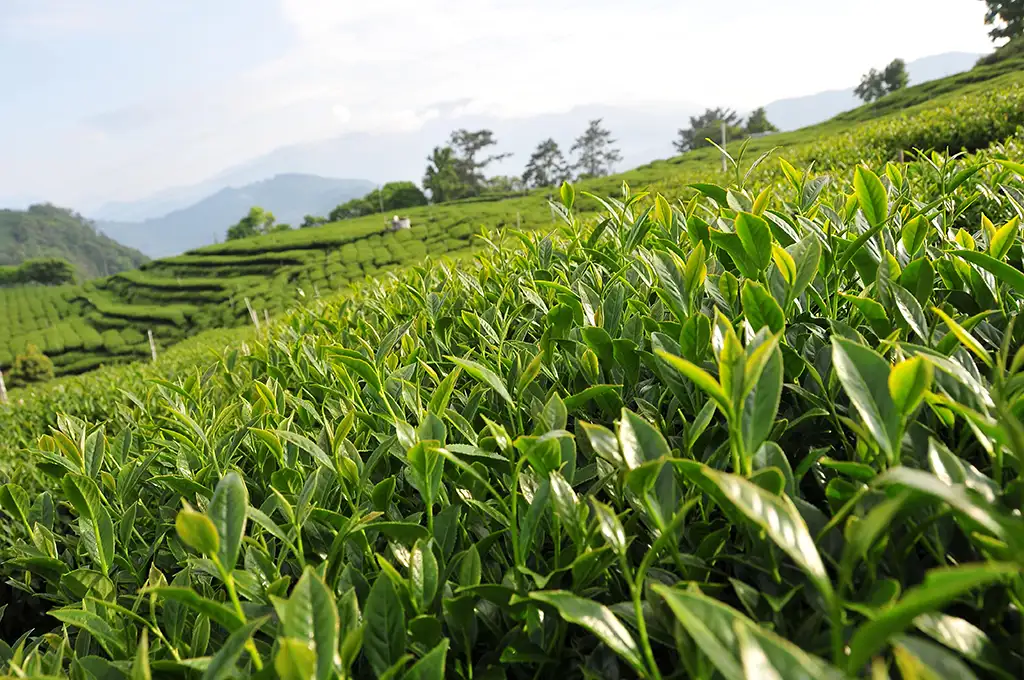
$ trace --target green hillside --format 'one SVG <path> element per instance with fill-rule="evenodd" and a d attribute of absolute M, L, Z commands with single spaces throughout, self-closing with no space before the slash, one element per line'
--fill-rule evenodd
<path fill-rule="evenodd" d="M 964 98 L 793 142 L 774 159 L 747 156 L 730 178 L 706 169 L 713 158 L 699 154 L 639 169 L 595 198 L 567 185 L 553 208 L 524 210 L 534 202 L 469 203 L 418 213 L 415 222 L 487 218 L 487 244 L 456 264 L 429 260 L 356 282 L 345 293 L 303 305 L 263 328 L 191 338 L 153 365 L 118 366 L 17 393 L 22 402 L 0 412 L 0 463 L 13 481 L 0 488 L 1 673 L 17 677 L 458 678 L 1019 678 L 1024 560 L 1024 261 L 1020 224 L 1024 214 L 1024 86 L 1002 84 Z M 368 220 L 309 234 L 287 233 L 198 252 L 104 284 L 110 312 L 141 306 L 118 297 L 135 288 L 207 291 L 215 271 L 242 257 L 253 277 L 272 251 L 297 272 L 321 269 L 292 259 L 364 245 Z M 146 305 L 187 316 L 178 298 Z M 908 153 L 916 144 L 944 149 L 919 158 Z M 658 182 L 662 196 L 637 191 Z"/>
<path fill-rule="evenodd" d="M 138 268 L 67 290 L 38 292 L 42 297 L 59 296 L 57 308 L 37 317 L 33 311 L 47 307 L 43 299 L 28 303 L 34 292 L 0 289 L 0 302 L 18 313 L 0 332 L 0 370 L 6 371 L 31 342 L 53 359 L 57 375 L 79 373 L 102 365 L 149 357 L 148 331 L 152 331 L 160 351 L 202 330 L 251 324 L 279 314 L 297 302 L 344 289 L 352 281 L 437 255 L 467 250 L 482 226 L 539 228 L 552 225 L 557 217 L 548 204 L 551 191 L 534 191 L 527 195 L 501 199 L 475 199 L 410 209 L 411 231 L 390 234 L 378 214 L 313 228 L 293 230 L 201 248 L 183 255 L 149 262 Z M 952 77 L 906 89 L 814 127 L 750 140 L 745 150 L 746 163 L 775 148 L 797 166 L 846 167 L 860 159 L 875 164 L 918 149 L 976 150 L 1014 133 L 1024 119 L 1024 58 L 1011 52 L 1003 59 Z M 733 168 L 723 176 L 717 149 L 703 149 L 609 177 L 582 182 L 578 190 L 601 195 L 617 193 L 623 184 L 688 200 L 696 193 L 691 184 L 699 182 L 726 183 L 738 179 Z M 603 204 L 581 196 L 577 208 L 581 215 L 595 214 Z M 758 179 L 780 176 L 777 164 L 767 163 L 759 169 Z M 738 156 L 739 143 L 729 147 Z"/>
<path fill-rule="evenodd" d="M 69 210 L 49 205 L 31 205 L 27 211 L 0 209 L 0 266 L 18 265 L 27 260 L 53 257 L 65 259 L 73 264 L 80 278 L 87 279 L 109 275 L 137 267 L 148 259 L 144 254 L 123 245 L 96 231 L 87 220 Z"/>

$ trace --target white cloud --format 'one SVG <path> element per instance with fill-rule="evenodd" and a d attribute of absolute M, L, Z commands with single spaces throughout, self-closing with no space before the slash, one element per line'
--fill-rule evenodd
<path fill-rule="evenodd" d="M 582 104 L 629 104 L 652 107 L 688 101 L 746 109 L 780 98 L 852 85 L 863 72 L 899 56 L 908 60 L 953 49 L 981 51 L 988 47 L 979 3 L 961 0 L 861 0 L 857 4 L 830 0 L 736 0 L 727 8 L 700 0 L 442 0 L 280 0 L 281 33 L 256 33 L 251 39 L 291 45 L 284 56 L 253 67 L 240 78 L 205 89 L 166 92 L 166 96 L 92 117 L 58 131 L 38 131 L 32 139 L 45 135 L 60 154 L 45 158 L 31 140 L 12 140 L 15 148 L 24 147 L 26 161 L 0 179 L 18 191 L 51 193 L 55 199 L 74 203 L 139 197 L 166 186 L 196 182 L 238 162 L 286 145 L 314 141 L 351 132 L 409 132 L 439 118 L 485 115 L 508 118 L 560 112 Z M 63 12 L 36 11 L 20 17 L 21 26 L 53 32 L 92 25 L 97 16 L 85 11 L 84 1 L 44 0 Z M 104 0 L 107 10 L 128 0 Z"/>

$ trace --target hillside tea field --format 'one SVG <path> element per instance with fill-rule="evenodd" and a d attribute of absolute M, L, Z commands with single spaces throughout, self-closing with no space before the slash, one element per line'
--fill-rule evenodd
<path fill-rule="evenodd" d="M 147 332 L 152 331 L 160 351 L 204 330 L 252 324 L 253 313 L 260 322 L 267 315 L 278 315 L 297 302 L 344 289 L 351 282 L 421 260 L 428 255 L 454 254 L 470 249 L 471 226 L 453 221 L 425 220 L 406 232 L 386 233 L 378 219 L 357 224 L 337 224 L 216 245 L 172 258 L 148 262 L 139 269 L 88 282 L 82 286 L 0 288 L 0 317 L 6 321 L 0 332 L 0 370 L 7 371 L 31 343 L 54 360 L 56 375 L 79 374 L 104 365 L 140 360 L 151 355 Z"/>
<path fill-rule="evenodd" d="M 116 407 L 92 408 L 78 391 L 6 414 L 2 431 L 19 426 L 40 477 L 21 477 L 0 489 L 2 566 L 11 595 L 1 622 L 0 670 L 17 677 L 514 678 L 1019 678 L 1024 671 L 1023 350 L 1024 266 L 1020 238 L 1024 184 L 1020 141 L 1011 140 L 971 156 L 927 154 L 911 163 L 859 165 L 827 176 L 771 159 L 782 180 L 768 184 L 742 166 L 733 185 L 705 183 L 680 202 L 629 191 L 599 198 L 562 187 L 557 230 L 485 230 L 484 252 L 455 266 L 432 260 L 358 284 L 349 294 L 300 309 L 235 348 L 194 362 L 174 379 L 121 375 Z M 604 206 L 594 218 L 581 218 L 576 204 L 587 200 Z M 63 412 L 49 433 L 40 409 Z"/>

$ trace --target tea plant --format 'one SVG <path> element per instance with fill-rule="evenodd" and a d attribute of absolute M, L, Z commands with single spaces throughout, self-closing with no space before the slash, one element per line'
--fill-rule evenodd
<path fill-rule="evenodd" d="M 574 187 L 562 186 L 556 231 L 483 231 L 486 252 L 457 266 L 429 262 L 359 285 L 352 294 L 297 311 L 263 336 L 175 378 L 128 386 L 109 417 L 59 415 L 56 427 L 28 449 L 52 488 L 32 496 L 13 481 L 1 489 L 3 564 L 18 607 L 45 609 L 58 624 L 52 631 L 12 629 L 0 658 L 8 675 L 342 678 L 643 677 L 1020 677 L 1024 562 L 1021 306 L 1024 284 L 1020 231 L 1023 168 L 995 149 L 987 157 L 927 157 L 911 165 L 860 166 L 843 176 L 818 176 L 780 161 L 782 182 L 762 188 L 701 184 L 699 195 L 673 205 L 660 195 L 589 196 L 605 208 L 595 219 L 579 219 Z"/>

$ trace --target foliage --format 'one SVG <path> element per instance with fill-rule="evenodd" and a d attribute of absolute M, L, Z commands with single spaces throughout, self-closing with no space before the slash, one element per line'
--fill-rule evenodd
<path fill-rule="evenodd" d="M 227 231 L 226 237 L 228 241 L 250 238 L 254 236 L 270 233 L 276 231 L 283 231 L 288 230 L 290 226 L 276 224 L 276 219 L 272 212 L 266 211 L 258 206 L 253 206 L 247 215 L 236 224 L 230 227 Z"/>
<path fill-rule="evenodd" d="M 587 128 L 582 135 L 575 140 L 569 152 L 577 155 L 577 159 L 573 166 L 579 178 L 593 178 L 602 177 L 610 173 L 615 163 L 622 159 L 618 149 L 613 147 L 615 140 L 611 139 L 611 132 L 601 126 L 602 118 L 590 120 Z"/>
<path fill-rule="evenodd" d="M 81 276 L 86 279 L 113 274 L 136 267 L 148 260 L 142 253 L 119 244 L 96 230 L 90 222 L 75 212 L 48 204 L 36 204 L 23 211 L 0 209 L 0 268 L 1 272 L 11 266 L 17 266 L 29 260 L 46 260 L 61 259 L 70 262 Z M 1 282 L 4 274 L 0 273 L 0 285 L 8 285 Z"/>
<path fill-rule="evenodd" d="M 906 677 L 1014 677 L 1021 663 L 1019 616 L 1024 575 L 1020 417 L 1024 284 L 1018 200 L 1024 168 L 1005 159 L 1021 149 L 1012 143 L 974 157 L 932 156 L 902 165 L 875 162 L 824 175 L 778 160 L 772 169 L 737 164 L 733 183 L 703 183 L 696 198 L 678 202 L 629 190 L 601 198 L 601 213 L 580 217 L 575 186 L 562 187 L 557 229 L 482 233 L 489 251 L 456 265 L 428 261 L 297 311 L 240 350 L 223 351 L 171 380 L 138 380 L 100 421 L 66 415 L 30 449 L 48 486 L 33 494 L 15 482 L 3 487 L 2 570 L 24 603 L 48 609 L 53 630 L 31 633 L 4 658 L 9 668 L 28 676 L 113 668 L 131 675 L 188 672 L 296 677 L 817 677 L 879 676 L 892 664 Z"/>
<path fill-rule="evenodd" d="M 985 24 L 993 26 L 989 34 L 993 41 L 1005 38 L 1012 40 L 1019 38 L 1024 34 L 1024 0 L 984 0 L 987 6 Z"/>
<path fill-rule="evenodd" d="M 45 381 L 54 378 L 54 367 L 52 361 L 40 351 L 37 346 L 29 344 L 25 353 L 17 356 L 10 372 L 11 385 L 18 386 Z"/>
<path fill-rule="evenodd" d="M 768 120 L 766 111 L 764 107 L 759 107 L 749 114 L 745 127 L 745 134 L 750 135 L 777 132 L 778 128 Z"/>
<path fill-rule="evenodd" d="M 739 139 L 745 136 L 738 113 L 730 109 L 714 108 L 708 108 L 702 115 L 690 117 L 690 128 L 678 130 L 678 139 L 672 143 L 679 153 L 683 153 L 712 145 L 709 139 L 722 143 L 722 124 L 726 125 L 726 135 L 728 139 Z"/>
<path fill-rule="evenodd" d="M 527 163 L 522 179 L 527 186 L 535 188 L 559 186 L 563 182 L 570 179 L 570 169 L 556 141 L 552 138 L 548 138 L 539 144 Z"/>
<path fill-rule="evenodd" d="M 425 172 L 423 183 L 424 188 L 430 192 L 432 203 L 441 203 L 461 198 L 466 194 L 458 170 L 458 160 L 453 149 L 449 146 L 435 147 L 431 155 L 428 159 L 429 164 Z"/>
<path fill-rule="evenodd" d="M 412 182 L 403 181 L 386 183 L 379 189 L 375 189 L 362 198 L 352 200 L 338 206 L 330 212 L 329 216 L 324 223 L 349 219 L 366 215 L 399 211 L 414 207 L 426 205 L 428 201 L 423 191 Z"/>
<path fill-rule="evenodd" d="M 74 282 L 76 278 L 74 265 L 64 259 L 52 257 L 25 260 L 18 266 L 0 267 L 0 286 L 8 286 L 34 284 L 50 286 L 62 285 Z"/>
<path fill-rule="evenodd" d="M 861 82 L 855 90 L 855 94 L 864 102 L 872 102 L 907 86 L 909 77 L 906 71 L 906 65 L 903 59 L 895 59 L 880 72 L 873 68 L 863 76 Z"/>

